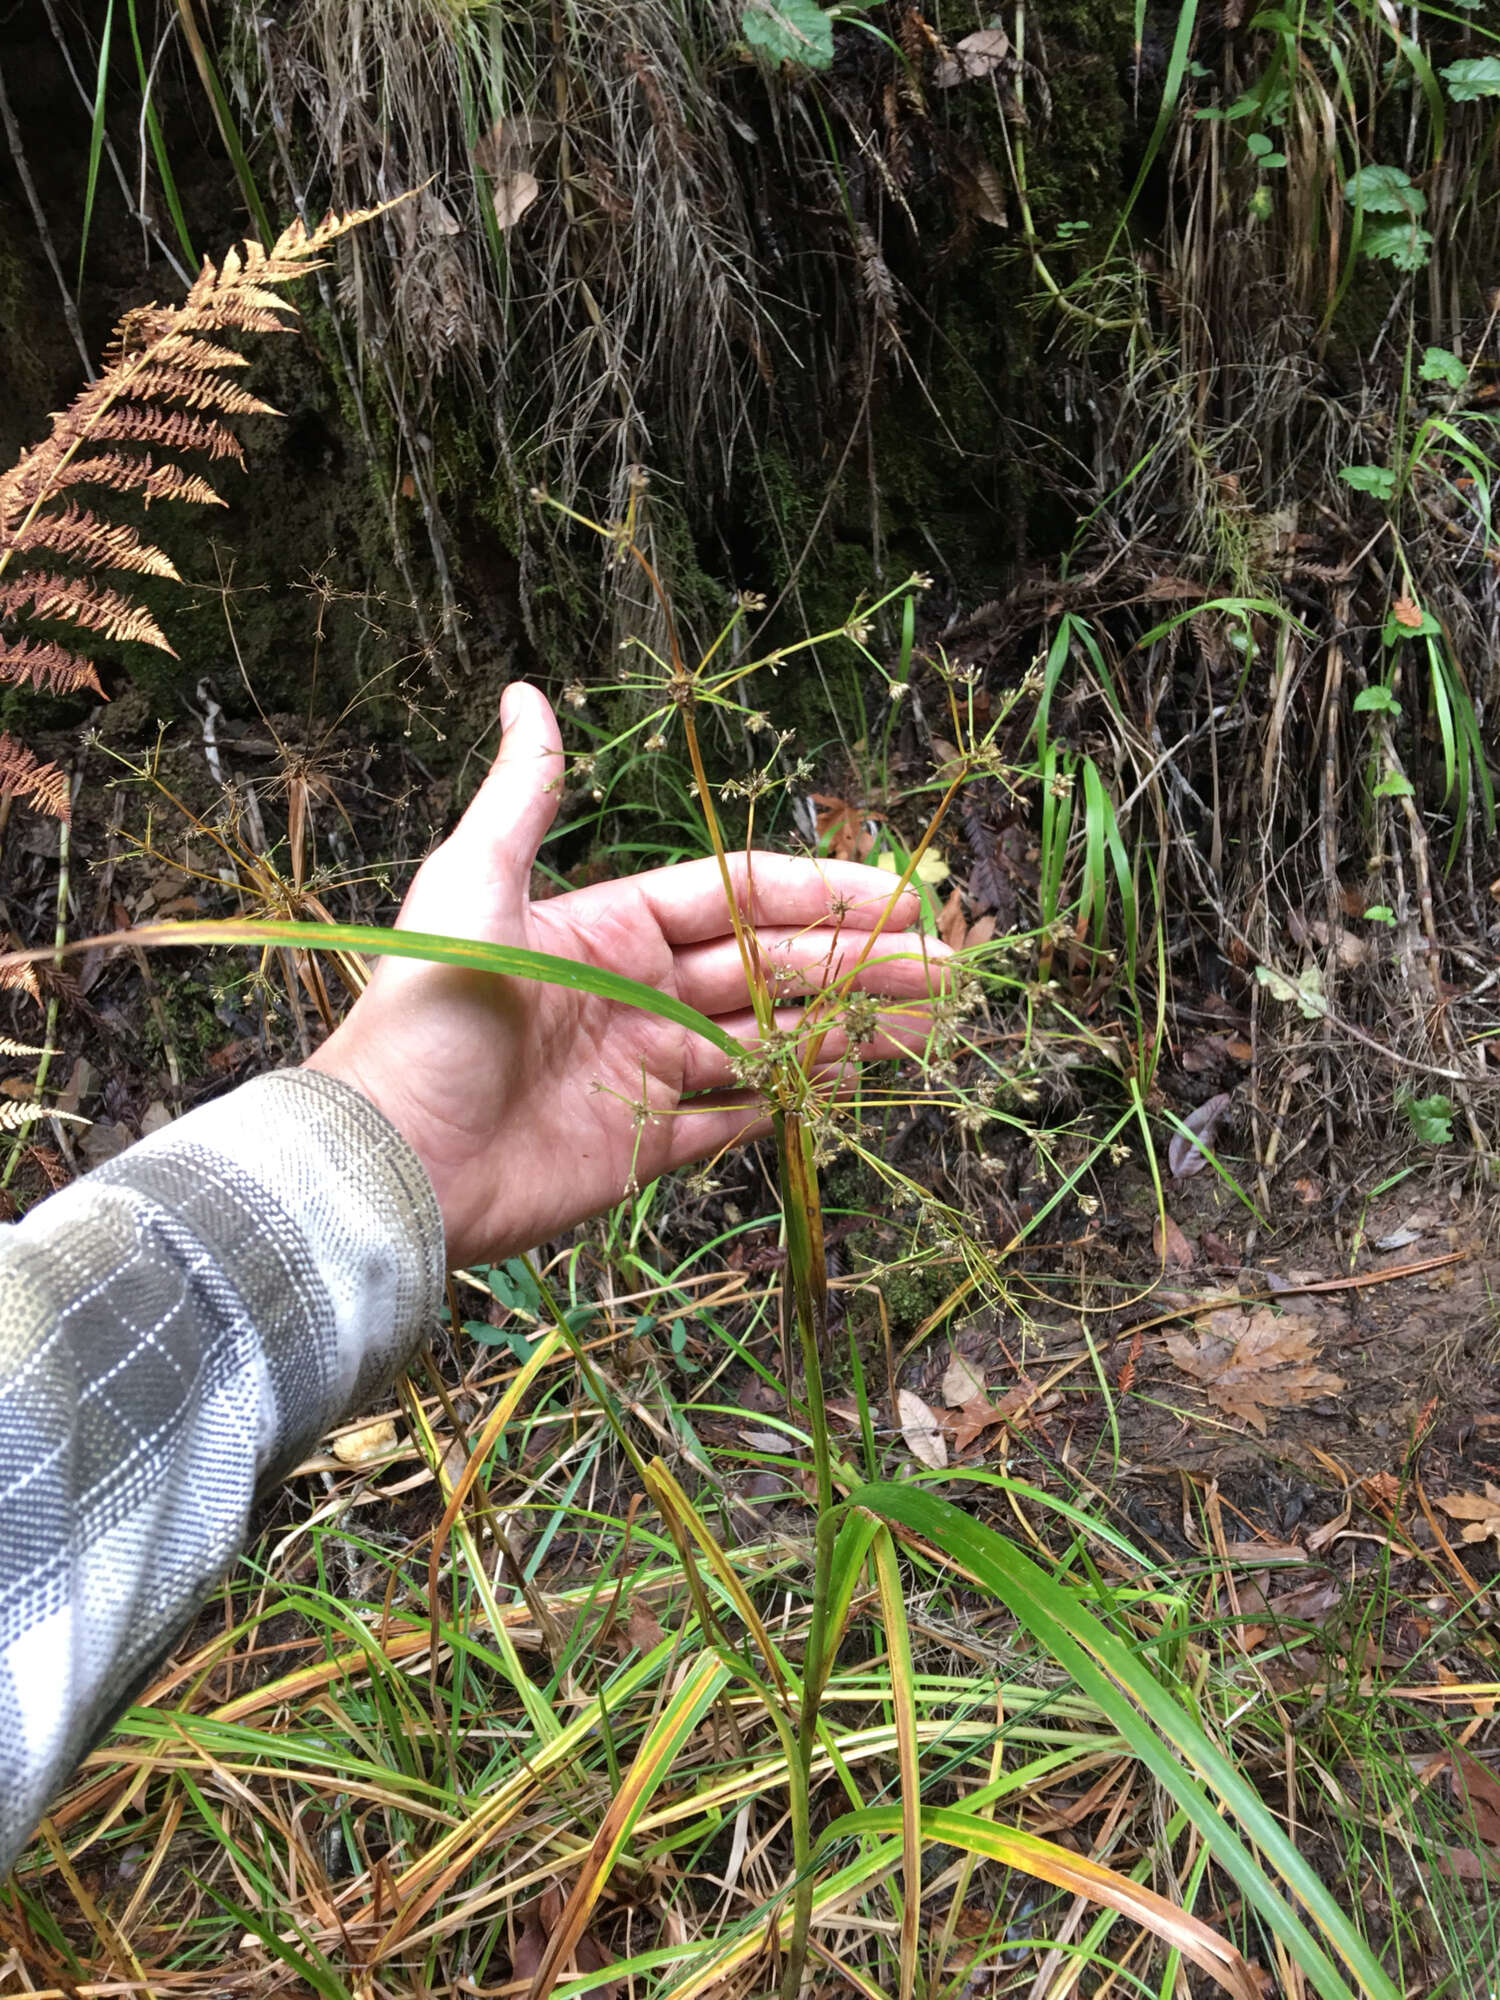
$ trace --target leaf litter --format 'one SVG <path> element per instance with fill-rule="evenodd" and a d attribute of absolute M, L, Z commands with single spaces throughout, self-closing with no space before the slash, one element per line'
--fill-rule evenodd
<path fill-rule="evenodd" d="M 1434 1504 L 1453 1519 L 1464 1523 L 1460 1538 L 1466 1543 L 1476 1543 L 1492 1539 L 1500 1546 L 1500 1488 L 1486 1479 L 1483 1493 L 1460 1493 L 1436 1497 Z"/>
<path fill-rule="evenodd" d="M 947 1447 L 936 1414 L 928 1404 L 912 1390 L 902 1388 L 897 1391 L 897 1406 L 902 1436 L 913 1456 L 931 1469 L 942 1470 L 948 1463 Z"/>
<path fill-rule="evenodd" d="M 1183 1122 L 1187 1131 L 1174 1133 L 1169 1142 L 1169 1169 L 1173 1178 L 1183 1178 L 1202 1171 L 1208 1164 L 1208 1152 L 1213 1146 L 1217 1126 L 1232 1102 L 1230 1093 L 1218 1093 L 1189 1113 Z"/>
<path fill-rule="evenodd" d="M 954 1354 L 942 1378 L 941 1393 L 950 1414 L 934 1420 L 949 1434 L 954 1455 L 961 1455 L 986 1431 L 1001 1425 L 1022 1423 L 1057 1407 L 1062 1399 L 1057 1393 L 1039 1394 L 1036 1384 L 1025 1375 L 996 1402 L 991 1402 L 982 1371 L 961 1355 Z"/>
<path fill-rule="evenodd" d="M 1196 1344 L 1186 1335 L 1168 1334 L 1164 1342 L 1173 1360 L 1182 1371 L 1204 1386 L 1210 1403 L 1226 1415 L 1244 1421 L 1264 1437 L 1267 1431 L 1267 1410 L 1300 1404 L 1343 1391 L 1344 1379 L 1314 1365 L 1318 1349 L 1315 1321 L 1307 1315 L 1281 1314 L 1263 1307 L 1246 1316 L 1232 1308 L 1211 1313 L 1208 1328 Z"/>

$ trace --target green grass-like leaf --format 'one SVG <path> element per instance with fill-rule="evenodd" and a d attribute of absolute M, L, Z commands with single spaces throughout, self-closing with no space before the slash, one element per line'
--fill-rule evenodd
<path fill-rule="evenodd" d="M 1198 1830 L 1220 1865 L 1297 1962 L 1323 2000 L 1352 2000 L 1352 1991 L 1329 1956 L 1220 1811 L 1228 1812 L 1315 1921 L 1370 2000 L 1401 2000 L 1368 1944 L 1287 1835 L 1275 1815 L 1179 1699 L 1173 1696 L 1133 1648 L 1099 1621 L 1077 1592 L 1055 1581 L 1003 1537 L 935 1494 L 918 1486 L 881 1484 L 860 1489 L 851 1502 L 922 1536 L 1001 1600 L 1097 1706 Z"/>
<path fill-rule="evenodd" d="M 221 946 L 271 944 L 307 951 L 346 951 L 440 963 L 567 988 L 652 1013 L 697 1033 L 727 1052 L 738 1052 L 740 1044 L 713 1020 L 675 997 L 644 983 L 584 962 L 524 948 L 377 926 L 315 923 L 276 919 L 233 919 L 177 922 L 143 926 L 72 944 L 65 949 L 120 943 L 140 947 Z M 53 956 L 51 948 L 39 952 L 11 954 L 6 963 Z"/>

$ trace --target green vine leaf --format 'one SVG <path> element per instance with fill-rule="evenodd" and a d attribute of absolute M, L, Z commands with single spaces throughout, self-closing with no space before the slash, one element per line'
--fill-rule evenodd
<path fill-rule="evenodd" d="M 1392 689 L 1384 684 L 1377 684 L 1362 690 L 1354 699 L 1353 708 L 1356 713 L 1373 712 L 1391 714 L 1400 714 L 1400 704 Z"/>
<path fill-rule="evenodd" d="M 1453 1102 L 1441 1092 L 1424 1097 L 1407 1097 L 1402 1102 L 1402 1107 L 1413 1134 L 1422 1143 L 1436 1146 L 1451 1143 L 1453 1136 L 1452 1118 Z"/>
<path fill-rule="evenodd" d="M 1345 183 L 1344 194 L 1349 201 L 1369 213 L 1402 215 L 1416 222 L 1426 211 L 1426 195 L 1412 184 L 1410 177 L 1401 168 L 1379 164 L 1370 164 L 1362 167 Z"/>
<path fill-rule="evenodd" d="M 1500 96 L 1500 58 L 1487 56 L 1459 60 L 1445 67 L 1440 73 L 1453 103 L 1471 102 L 1481 98 Z"/>
<path fill-rule="evenodd" d="M 1393 222 L 1365 228 L 1360 245 L 1367 255 L 1386 262 L 1405 272 L 1415 272 L 1424 269 L 1429 259 L 1433 239 L 1430 232 L 1414 222 Z"/>
<path fill-rule="evenodd" d="M 1379 499 L 1388 501 L 1394 497 L 1396 483 L 1394 474 L 1389 468 L 1370 464 L 1345 465 L 1339 469 L 1339 477 L 1355 490 L 1369 493 Z"/>
<path fill-rule="evenodd" d="M 740 26 L 746 42 L 770 61 L 794 63 L 818 71 L 829 67 L 833 60 L 832 17 L 811 0 L 751 0 L 742 13 Z"/>
<path fill-rule="evenodd" d="M 1419 377 L 1425 381 L 1441 383 L 1461 390 L 1467 384 L 1469 371 L 1461 360 L 1449 350 L 1428 345 L 1418 371 Z"/>

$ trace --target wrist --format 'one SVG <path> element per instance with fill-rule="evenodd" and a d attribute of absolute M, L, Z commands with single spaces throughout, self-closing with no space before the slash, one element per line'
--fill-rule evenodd
<path fill-rule="evenodd" d="M 447 1267 L 460 1269 L 470 1258 L 470 1233 L 457 1196 L 459 1179 L 447 1170 L 439 1150 L 430 1144 L 421 1120 L 414 1116 L 406 1094 L 389 1088 L 378 1067 L 362 1060 L 356 1037 L 347 1021 L 301 1065 L 306 1069 L 333 1077 L 364 1096 L 398 1132 L 424 1172 L 435 1199 L 443 1226 Z"/>

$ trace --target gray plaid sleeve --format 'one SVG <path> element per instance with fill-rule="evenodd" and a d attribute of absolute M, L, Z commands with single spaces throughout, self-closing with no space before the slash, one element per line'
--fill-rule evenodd
<path fill-rule="evenodd" d="M 257 1487 L 304 1455 L 324 1431 L 380 1391 L 422 1336 L 440 1300 L 444 1265 L 441 1216 L 423 1167 L 394 1128 L 361 1094 L 325 1074 L 297 1069 L 263 1077 L 175 1122 L 0 1231 L 0 1873 L 8 1868 L 58 1785 L 141 1673 L 163 1650 L 239 1548 Z"/>

